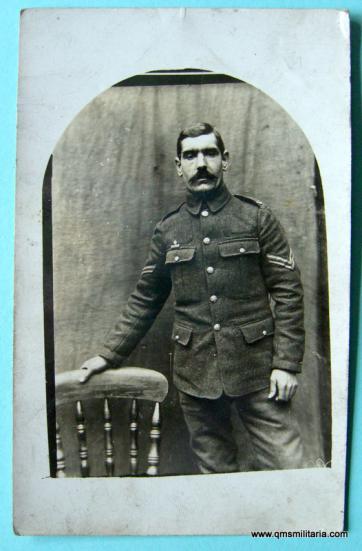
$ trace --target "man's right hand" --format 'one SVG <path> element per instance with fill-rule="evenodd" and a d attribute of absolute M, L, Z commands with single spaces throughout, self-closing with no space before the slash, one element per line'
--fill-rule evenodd
<path fill-rule="evenodd" d="M 80 368 L 82 372 L 78 382 L 85 383 L 89 378 L 95 374 L 100 373 L 107 369 L 109 367 L 109 363 L 101 356 L 96 356 L 88 360 L 83 363 Z"/>

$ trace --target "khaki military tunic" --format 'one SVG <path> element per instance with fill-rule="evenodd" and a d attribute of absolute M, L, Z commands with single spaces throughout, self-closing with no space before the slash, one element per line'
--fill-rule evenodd
<path fill-rule="evenodd" d="M 136 287 L 129 299 L 125 310 L 110 333 L 100 354 L 115 366 L 119 366 L 135 347 L 150 327 L 173 289 L 175 302 L 174 307 L 175 316 L 172 337 L 175 343 L 174 362 L 174 385 L 188 395 L 206 398 L 219 398 L 223 393 L 229 396 L 242 396 L 266 387 L 269 383 L 271 369 L 276 368 L 294 372 L 300 372 L 304 346 L 303 309 L 303 295 L 299 272 L 282 228 L 270 210 L 257 200 L 241 196 L 232 196 L 223 183 L 218 190 L 204 197 L 188 194 L 186 202 L 163 218 L 157 225 L 152 238 L 149 255 Z"/>

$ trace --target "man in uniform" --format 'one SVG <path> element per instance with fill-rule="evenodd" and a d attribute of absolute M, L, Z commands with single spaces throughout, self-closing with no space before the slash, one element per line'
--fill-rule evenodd
<path fill-rule="evenodd" d="M 257 460 L 257 469 L 277 469 L 298 468 L 303 465 L 303 452 L 298 426 L 290 408 L 290 401 L 297 389 L 297 374 L 301 369 L 304 346 L 303 311 L 303 295 L 299 272 L 281 226 L 270 211 L 259 201 L 248 197 L 231 195 L 224 182 L 223 173 L 228 169 L 228 153 L 218 131 L 206 123 L 199 123 L 182 131 L 177 142 L 176 168 L 186 187 L 186 201 L 163 218 L 155 228 L 148 257 L 138 282 L 125 308 L 99 354 L 82 365 L 84 382 L 93 374 L 122 364 L 151 326 L 173 288 L 175 317 L 172 338 L 175 343 L 174 366 L 174 383 L 179 392 L 180 402 L 200 471 L 206 473 L 238 471 L 237 452 L 230 416 L 230 409 L 233 402 L 251 438 Z"/>

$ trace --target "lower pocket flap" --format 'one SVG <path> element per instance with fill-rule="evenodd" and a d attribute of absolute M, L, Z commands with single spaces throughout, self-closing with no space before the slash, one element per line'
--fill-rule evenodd
<path fill-rule="evenodd" d="M 173 329 L 172 338 L 174 341 L 184 346 L 187 346 L 190 341 L 192 333 L 192 329 L 184 326 L 179 325 L 175 325 Z"/>
<path fill-rule="evenodd" d="M 194 257 L 195 251 L 195 247 L 191 248 L 185 248 L 181 249 L 169 250 L 166 254 L 166 259 L 165 263 L 168 264 L 178 264 L 178 263 L 190 261 Z"/>
<path fill-rule="evenodd" d="M 260 321 L 253 322 L 246 325 L 239 327 L 247 343 L 252 343 L 261 339 L 267 336 L 273 335 L 274 331 L 274 322 L 272 318 L 267 318 L 267 319 Z"/>

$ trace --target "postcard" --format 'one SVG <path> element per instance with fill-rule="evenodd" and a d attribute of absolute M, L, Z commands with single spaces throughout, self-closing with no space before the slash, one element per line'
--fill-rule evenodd
<path fill-rule="evenodd" d="M 14 413 L 14 525 L 16 533 L 28 535 L 171 535 L 279 533 L 327 533 L 343 529 L 345 482 L 349 322 L 350 183 L 350 147 L 349 20 L 347 12 L 332 10 L 181 9 L 33 9 L 22 11 L 18 103 Z"/>

